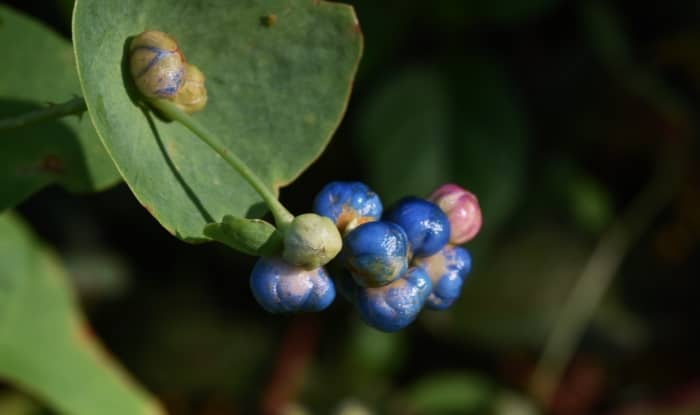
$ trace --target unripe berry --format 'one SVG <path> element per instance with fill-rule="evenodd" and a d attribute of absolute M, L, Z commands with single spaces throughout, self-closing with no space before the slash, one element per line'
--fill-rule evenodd
<path fill-rule="evenodd" d="M 438 188 L 427 199 L 435 203 L 447 214 L 450 224 L 451 232 L 450 243 L 457 245 L 467 242 L 474 238 L 481 228 L 482 222 L 482 215 L 478 200 L 474 194 L 454 184 L 444 184 Z"/>
<path fill-rule="evenodd" d="M 250 286 L 253 294 L 258 303 L 266 310 L 271 313 L 307 311 L 319 311 L 324 309 L 332 303 L 335 297 L 335 286 L 323 267 L 312 270 L 306 270 L 291 265 L 279 258 L 269 257 L 261 257 L 254 266 L 250 278 Z"/>
<path fill-rule="evenodd" d="M 177 42 L 172 37 L 165 33 L 157 31 L 146 31 L 133 38 L 130 44 L 130 71 L 135 84 L 141 94 L 149 98 L 161 98 L 172 99 L 179 89 L 185 74 L 185 59 L 178 46 Z"/>
<path fill-rule="evenodd" d="M 437 253 L 427 258 L 418 258 L 414 260 L 413 264 L 425 270 L 429 276 L 432 282 L 433 289 L 425 304 L 427 308 L 438 310 L 444 310 L 451 306 L 455 301 L 459 297 L 463 283 L 471 270 L 471 257 L 468 251 L 462 248 L 451 245 L 447 245 Z"/>
<path fill-rule="evenodd" d="M 359 285 L 373 287 L 385 285 L 395 280 L 405 273 L 408 265 L 408 246 L 405 232 L 398 225 L 384 221 L 377 221 L 362 224 L 347 234 L 344 239 L 342 255 L 342 260 Z"/>
<path fill-rule="evenodd" d="M 432 286 L 429 276 L 421 267 L 412 267 L 400 278 L 385 286 L 373 288 L 357 288 L 356 293 L 356 304 L 361 318 L 370 326 L 386 332 L 393 332 L 404 328 L 414 321 L 432 290 Z"/>
<path fill-rule="evenodd" d="M 323 187 L 314 200 L 313 211 L 334 221 L 341 232 L 346 232 L 364 223 L 378 220 L 382 213 L 382 204 L 377 194 L 373 192 L 364 184 L 360 182 L 348 182 L 334 181 Z"/>
<path fill-rule="evenodd" d="M 407 235 L 413 255 L 417 257 L 424 257 L 432 255 L 439 251 L 450 240 L 450 224 L 446 215 L 438 206 L 431 202 L 414 197 L 407 197 L 402 199 L 385 214 L 384 219 L 397 224 L 403 228 Z"/>
<path fill-rule="evenodd" d="M 174 102 L 180 109 L 189 114 L 202 110 L 206 105 L 208 98 L 207 91 L 205 87 L 205 75 L 194 65 L 186 63 L 185 74 L 179 89 L 175 95 Z"/>
<path fill-rule="evenodd" d="M 307 269 L 314 269 L 326 264 L 338 254 L 342 247 L 342 239 L 336 226 L 330 219 L 313 213 L 296 216 L 289 227 L 284 230 L 284 239 L 283 258 L 291 264 Z"/>

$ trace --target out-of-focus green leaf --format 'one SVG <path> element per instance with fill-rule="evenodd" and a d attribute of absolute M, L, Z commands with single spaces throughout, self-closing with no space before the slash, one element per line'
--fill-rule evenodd
<path fill-rule="evenodd" d="M 414 67 L 405 70 L 391 79 L 364 103 L 358 124 L 357 149 L 367 166 L 370 187 L 378 193 L 385 204 L 389 204 L 406 195 L 425 196 L 441 183 L 450 178 L 449 154 L 452 122 L 450 100 L 444 78 L 434 69 Z"/>
<path fill-rule="evenodd" d="M 48 184 L 58 183 L 75 193 L 101 190 L 119 181 L 120 177 L 95 132 L 88 118 L 71 117 L 4 131 L 0 135 L 0 211 L 13 206 Z M 64 102 L 81 93 L 70 43 L 39 23 L 14 11 L 8 7 L 0 5 L 0 54 L 4 66 L 0 74 L 0 118 L 10 117 L 37 109 L 50 103 Z"/>
<path fill-rule="evenodd" d="M 474 192 L 479 199 L 483 215 L 482 237 L 494 232 L 512 215 L 521 199 L 527 194 L 526 176 L 529 136 L 526 118 L 510 81 L 502 66 L 487 59 L 473 58 L 460 63 L 452 72 L 455 85 L 452 90 L 455 94 L 455 135 L 454 144 L 450 151 L 454 168 L 453 180 Z"/>
<path fill-rule="evenodd" d="M 468 338 L 497 349 L 516 347 L 538 347 L 543 343 L 589 253 L 588 245 L 577 239 L 572 234 L 545 224 L 536 224 L 502 242 L 483 262 L 491 265 L 487 268 L 475 263 L 474 272 L 463 287 L 462 296 L 448 315 L 453 323 L 452 330 L 458 327 Z"/>
<path fill-rule="evenodd" d="M 0 316 L 0 377 L 17 385 L 43 400 L 62 413 L 74 415 L 88 415 L 161 414 L 162 410 L 157 402 L 129 380 L 127 376 L 99 345 L 79 311 L 66 283 L 66 276 L 54 255 L 37 241 L 23 223 L 11 212 L 0 214 Z"/>
<path fill-rule="evenodd" d="M 599 234 L 606 226 L 610 224 L 614 216 L 614 208 L 610 193 L 593 177 L 573 163 L 556 159 L 544 168 L 544 180 L 547 184 L 543 197 L 546 203 L 553 203 L 558 207 L 562 207 L 577 228 L 594 235 Z"/>
<path fill-rule="evenodd" d="M 482 414 L 486 412 L 495 396 L 496 392 L 495 386 L 483 378 L 477 375 L 460 373 L 445 373 L 441 374 L 435 374 L 420 380 L 401 395 L 404 406 L 397 413 L 405 414 L 422 414 L 429 415 L 456 414 Z"/>
<path fill-rule="evenodd" d="M 207 77 L 208 106 L 194 117 L 220 138 L 222 146 L 233 151 L 274 191 L 294 180 L 324 149 L 343 116 L 362 49 L 362 35 L 353 9 L 347 5 L 329 2 L 298 0 L 232 1 L 224 0 L 151 0 L 80 0 L 76 3 L 73 24 L 74 44 L 83 91 L 91 119 L 107 149 L 136 197 L 163 226 L 181 239 L 194 242 L 208 239 L 203 234 L 204 226 L 227 214 L 248 217 L 262 214 L 261 199 L 248 183 L 217 154 L 179 123 L 164 121 L 143 110 L 134 100 L 137 95 L 131 84 L 125 53 L 130 38 L 147 29 L 161 30 L 175 37 L 188 61 L 198 66 Z M 276 15 L 272 24 L 264 24 L 264 16 Z"/>

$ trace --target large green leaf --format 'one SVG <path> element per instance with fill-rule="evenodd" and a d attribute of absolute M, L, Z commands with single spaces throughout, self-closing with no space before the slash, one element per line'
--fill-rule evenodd
<path fill-rule="evenodd" d="M 178 123 L 165 122 L 144 111 L 132 101 L 128 72 L 125 68 L 125 51 L 129 38 L 147 29 L 166 31 L 177 38 L 186 57 L 206 74 L 209 99 L 208 108 L 194 116 L 222 139 L 222 143 L 240 156 L 273 190 L 294 180 L 323 150 L 343 115 L 362 48 L 362 37 L 352 8 L 345 5 L 309 0 L 228 1 L 224 0 L 125 0 L 78 0 L 74 15 L 74 41 L 83 91 L 91 117 L 102 140 L 137 198 L 169 231 L 186 240 L 194 241 L 206 239 L 202 232 L 205 225 L 227 214 L 253 216 L 260 215 L 259 198 L 248 184 L 209 148 Z M 274 14 L 276 19 L 263 19 Z"/>
<path fill-rule="evenodd" d="M 14 383 L 48 403 L 62 413 L 74 415 L 91 415 L 158 414 L 163 413 L 156 401 L 150 398 L 138 387 L 132 383 L 118 366 L 105 352 L 91 333 L 70 292 L 64 272 L 54 255 L 34 238 L 26 227 L 15 215 L 8 211 L 0 215 L 0 325 L 0 378 Z"/>
<path fill-rule="evenodd" d="M 479 198 L 484 216 L 483 233 L 493 234 L 502 223 L 510 217 L 524 193 L 528 132 L 524 114 L 507 76 L 501 66 L 484 58 L 471 58 L 450 65 L 454 70 L 448 74 L 434 68 L 418 67 L 408 68 L 394 76 L 369 97 L 360 114 L 357 142 L 359 150 L 367 164 L 371 185 L 388 204 L 407 194 L 424 195 L 446 181 L 458 183 L 474 192 Z"/>
<path fill-rule="evenodd" d="M 83 192 L 103 189 L 119 180 L 119 175 L 110 160 L 87 117 L 80 119 L 76 116 L 68 118 L 1 132 L 0 138 L 0 211 L 17 204 L 34 192 L 51 183 L 58 182 L 72 191 Z M 68 100 L 81 93 L 70 43 L 42 25 L 0 4 L 0 56 L 2 56 L 3 68 L 0 72 L 0 118 L 9 117 L 40 108 L 50 102 L 56 103 Z"/>

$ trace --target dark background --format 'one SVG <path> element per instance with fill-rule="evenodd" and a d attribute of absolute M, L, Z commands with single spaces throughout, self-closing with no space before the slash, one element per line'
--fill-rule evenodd
<path fill-rule="evenodd" d="M 365 36 L 365 52 L 347 115 L 326 152 L 298 181 L 283 190 L 281 199 L 295 214 L 309 211 L 314 194 L 330 180 L 364 180 L 383 197 L 386 206 L 404 194 L 425 195 L 443 182 L 455 182 L 477 193 L 485 219 L 482 234 L 466 246 L 474 255 L 474 270 L 459 302 L 448 312 L 423 312 L 417 322 L 399 334 L 386 335 L 362 325 L 352 307 L 339 298 L 330 309 L 317 315 L 272 316 L 260 309 L 248 290 L 248 274 L 255 260 L 215 244 L 191 246 L 172 238 L 136 201 L 124 184 L 97 195 L 75 196 L 53 187 L 40 192 L 18 208 L 41 236 L 55 246 L 68 265 L 97 335 L 138 380 L 162 399 L 173 414 L 249 414 L 292 404 L 287 413 L 493 414 L 544 413 L 569 414 L 688 414 L 700 412 L 698 239 L 700 235 L 700 175 L 696 163 L 698 93 L 700 86 L 700 11 L 695 1 L 680 0 L 641 5 L 635 1 L 498 0 L 353 1 Z M 561 308 L 580 300 L 596 312 L 571 336 L 577 347 L 551 400 L 533 374 Z M 69 37 L 70 0 L 55 2 L 8 1 Z M 583 289 L 572 290 L 589 261 L 600 266 L 595 251 L 620 267 L 594 266 Z M 598 289 L 605 294 L 599 304 L 587 296 Z M 623 234 L 621 246 L 605 243 Z"/>

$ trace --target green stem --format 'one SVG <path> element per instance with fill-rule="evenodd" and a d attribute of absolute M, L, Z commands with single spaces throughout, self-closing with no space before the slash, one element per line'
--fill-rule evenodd
<path fill-rule="evenodd" d="M 77 115 L 83 113 L 87 108 L 83 97 L 77 97 L 60 104 L 51 104 L 47 107 L 4 119 L 0 119 L 0 131 L 13 129 L 23 127 L 29 125 L 38 123 L 53 119 L 71 115 Z"/>
<path fill-rule="evenodd" d="M 576 349 L 578 341 L 586 327 L 593 317 L 627 253 L 640 239 L 656 217 L 672 198 L 678 185 L 681 171 L 680 154 L 671 156 L 667 155 L 660 161 L 655 174 L 647 186 L 630 205 L 626 211 L 602 236 L 589 258 L 563 306 L 548 338 L 544 350 L 530 379 L 530 386 L 539 396 L 545 408 L 549 408 L 563 373 Z"/>
<path fill-rule="evenodd" d="M 154 99 L 150 103 L 168 118 L 179 122 L 195 134 L 200 139 L 208 145 L 216 152 L 232 167 L 257 191 L 269 208 L 275 220 L 277 226 L 282 232 L 291 223 L 294 217 L 279 201 L 276 197 L 256 174 L 232 151 L 220 144 L 220 141 L 198 121 L 178 108 L 175 104 L 169 101 L 160 99 Z"/>

